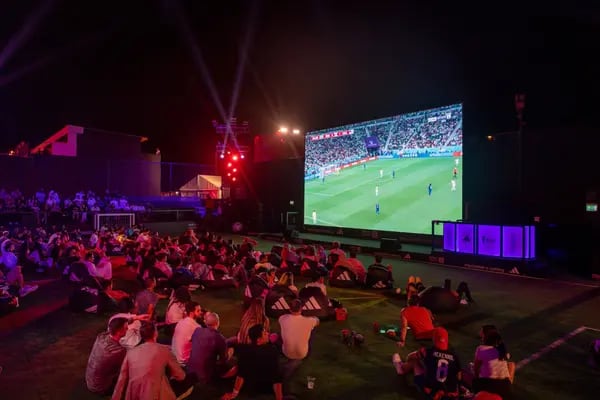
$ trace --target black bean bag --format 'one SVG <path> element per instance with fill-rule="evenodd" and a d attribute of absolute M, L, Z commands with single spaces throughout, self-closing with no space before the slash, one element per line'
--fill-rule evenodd
<path fill-rule="evenodd" d="M 330 277 L 329 281 L 329 285 L 335 287 L 348 288 L 352 288 L 360 286 L 356 276 L 356 275 L 352 270 L 345 266 L 337 265 L 333 270 Z"/>
<path fill-rule="evenodd" d="M 235 287 L 236 283 L 233 277 L 230 276 L 228 270 L 223 266 L 217 265 L 211 268 L 204 278 L 201 281 L 203 286 L 208 289 L 223 289 Z"/>
<path fill-rule="evenodd" d="M 434 313 L 449 313 L 454 312 L 458 309 L 460 304 L 458 298 L 454 292 L 448 289 L 441 287 L 433 286 L 425 289 L 419 293 L 420 300 L 419 304 L 422 306 L 427 308 Z"/>
<path fill-rule="evenodd" d="M 294 300 L 298 298 L 298 296 L 286 286 L 279 285 L 275 285 L 267 294 L 265 298 L 265 312 L 268 317 L 273 318 L 278 318 L 282 315 L 290 313 L 290 303 Z"/>
<path fill-rule="evenodd" d="M 312 316 L 317 317 L 322 320 L 326 320 L 335 319 L 336 314 L 335 312 L 335 308 L 328 297 L 324 295 L 320 288 L 316 287 L 305 287 L 300 290 L 298 296 L 303 303 L 302 315 L 307 316 Z"/>
<path fill-rule="evenodd" d="M 260 275 L 253 275 L 250 279 L 244 291 L 244 303 L 246 306 L 249 305 L 252 299 L 266 296 L 270 289 L 268 284 L 264 277 Z"/>
<path fill-rule="evenodd" d="M 367 289 L 384 290 L 388 290 L 393 288 L 393 282 L 392 273 L 386 267 L 377 265 L 371 265 L 368 269 L 366 277 L 366 282 L 365 286 Z"/>

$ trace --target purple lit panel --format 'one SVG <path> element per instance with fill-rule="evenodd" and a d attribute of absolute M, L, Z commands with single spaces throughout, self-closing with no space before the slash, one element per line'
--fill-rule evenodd
<path fill-rule="evenodd" d="M 501 240 L 501 227 L 494 225 L 478 225 L 478 254 L 481 255 L 499 257 L 501 254 L 500 244 Z"/>
<path fill-rule="evenodd" d="M 456 251 L 456 242 L 455 238 L 456 238 L 455 234 L 456 226 L 458 224 L 452 223 L 444 223 L 443 228 L 443 249 L 446 251 L 450 251 L 452 252 Z"/>
<path fill-rule="evenodd" d="M 457 233 L 456 247 L 456 251 L 461 253 L 472 254 L 474 253 L 474 243 L 475 239 L 474 234 L 474 224 L 457 224 L 456 235 Z"/>
<path fill-rule="evenodd" d="M 524 245 L 524 232 L 527 231 L 528 227 L 514 226 L 503 226 L 502 252 L 502 256 L 509 258 L 524 258 L 524 249 L 523 247 L 527 248 L 527 244 L 526 240 Z"/>
<path fill-rule="evenodd" d="M 529 258 L 533 259 L 534 258 L 536 257 L 536 241 L 535 226 L 530 226 L 529 229 L 530 234 L 529 235 L 529 239 L 528 243 L 529 247 Z"/>

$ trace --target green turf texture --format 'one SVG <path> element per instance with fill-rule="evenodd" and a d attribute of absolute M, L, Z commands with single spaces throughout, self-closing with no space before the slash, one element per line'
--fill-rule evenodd
<path fill-rule="evenodd" d="M 462 159 L 458 166 L 457 191 L 451 192 L 452 171 L 455 165 L 452 157 L 397 159 L 384 159 L 368 162 L 365 170 L 362 165 L 341 170 L 338 175 L 334 174 L 326 176 L 324 184 L 319 178 L 305 182 L 304 224 L 313 225 L 312 216 L 313 209 L 317 212 L 317 225 L 373 230 L 430 234 L 432 220 L 454 220 L 462 218 Z M 380 206 L 380 215 L 375 214 L 375 205 L 378 201 Z M 428 195 L 428 183 L 432 184 L 432 196 Z M 376 197 L 376 186 L 379 186 L 379 195 Z M 395 178 L 392 178 L 392 170 L 396 171 Z M 380 169 L 383 169 L 383 178 L 380 177 Z"/>
<path fill-rule="evenodd" d="M 491 323 L 499 327 L 514 361 L 527 357 L 582 325 L 599 328 L 600 289 L 563 283 L 394 260 L 384 259 L 392 264 L 394 276 L 398 286 L 403 286 L 410 275 L 419 275 L 426 284 L 442 284 L 445 278 L 451 279 L 454 288 L 461 280 L 468 281 L 477 304 L 462 308 L 455 314 L 436 316 L 436 322 L 448 329 L 451 344 L 457 351 L 464 366 L 472 360 L 478 341 L 477 335 L 481 325 Z M 348 320 L 343 322 L 323 322 L 315 332 L 312 355 L 305 361 L 292 379 L 291 390 L 299 399 L 329 399 L 336 400 L 359 399 L 418 399 L 413 391 L 397 377 L 391 364 L 391 355 L 397 351 L 404 357 L 419 346 L 410 336 L 404 349 L 398 349 L 393 341 L 372 331 L 372 323 L 398 324 L 400 310 L 404 305 L 401 300 L 380 297 L 376 292 L 329 288 L 330 295 L 340 299 L 349 311 Z M 0 364 L 4 369 L 0 377 L 0 398 L 37 400 L 72 399 L 103 399 L 90 393 L 85 388 L 84 376 L 87 359 L 96 334 L 106 328 L 107 317 L 84 314 L 73 314 L 64 308 L 0 338 Z M 600 336 L 598 332 L 585 331 L 517 371 L 514 388 L 517 399 L 595 399 L 600 391 L 600 372 L 586 366 L 588 344 L 594 338 Z M 221 330 L 226 337 L 236 335 L 242 312 L 242 290 L 196 291 L 192 297 L 206 308 L 218 312 L 221 317 Z M 365 334 L 366 342 L 362 348 L 351 349 L 343 345 L 339 333 L 345 327 Z M 223 388 L 197 389 L 190 399 L 217 399 L 232 383 L 227 383 Z M 34 293 L 23 300 L 23 308 L 43 300 Z M 306 388 L 306 376 L 317 377 L 314 391 Z M 364 264 L 371 263 L 372 256 L 360 255 Z M 164 314 L 166 302 L 161 300 L 159 311 Z M 262 249 L 269 249 L 272 243 L 261 242 Z M 272 320 L 272 331 L 279 331 L 276 321 Z M 40 290 L 49 295 L 59 295 L 56 291 Z M 270 399 L 274 396 L 253 397 L 257 400 Z M 242 392 L 239 399 L 251 399 Z M 297 286 L 302 287 L 305 281 L 298 281 Z"/>

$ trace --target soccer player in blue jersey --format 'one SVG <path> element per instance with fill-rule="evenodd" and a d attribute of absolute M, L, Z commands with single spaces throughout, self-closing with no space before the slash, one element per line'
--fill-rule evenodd
<path fill-rule="evenodd" d="M 432 186 L 431 182 L 428 186 L 428 195 L 431 196 L 432 194 Z"/>
<path fill-rule="evenodd" d="M 376 215 L 380 215 L 380 206 L 378 202 L 377 202 L 375 206 L 375 209 Z"/>

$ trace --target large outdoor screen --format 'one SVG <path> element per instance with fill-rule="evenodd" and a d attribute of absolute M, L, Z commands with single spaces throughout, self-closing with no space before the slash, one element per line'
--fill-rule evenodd
<path fill-rule="evenodd" d="M 370 230 L 419 233 L 424 234 L 431 233 L 431 220 L 454 220 L 462 218 L 462 157 L 463 153 L 462 104 L 438 108 L 308 133 L 305 140 L 305 160 L 304 225 L 352 228 Z"/>

